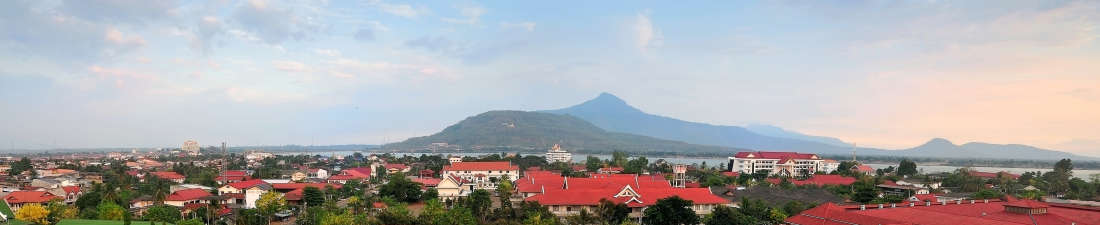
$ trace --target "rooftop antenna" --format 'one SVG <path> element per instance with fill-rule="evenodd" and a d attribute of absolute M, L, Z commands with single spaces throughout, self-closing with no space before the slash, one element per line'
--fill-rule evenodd
<path fill-rule="evenodd" d="M 851 151 L 852 153 L 852 160 L 853 162 L 857 162 L 856 155 L 856 150 L 855 152 L 856 145 L 857 144 L 853 142 Z"/>

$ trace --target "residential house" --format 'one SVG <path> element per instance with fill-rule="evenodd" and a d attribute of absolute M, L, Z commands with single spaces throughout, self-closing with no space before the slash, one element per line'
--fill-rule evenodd
<path fill-rule="evenodd" d="M 44 205 L 50 201 L 55 199 L 59 200 L 63 198 L 46 191 L 15 191 L 3 197 L 4 200 L 13 213 L 18 212 L 20 208 L 27 204 L 39 204 Z"/>
<path fill-rule="evenodd" d="M 326 180 L 330 183 L 336 183 L 343 184 L 351 180 L 358 180 L 362 181 L 369 180 L 372 175 L 372 169 L 369 167 L 359 167 L 355 168 L 350 168 L 341 170 L 339 174 L 329 176 Z"/>
<path fill-rule="evenodd" d="M 244 181 L 226 184 L 218 188 L 218 195 L 227 196 L 231 198 L 233 203 L 244 208 L 255 208 L 255 201 L 258 200 L 261 195 L 272 189 L 272 185 L 260 179 L 253 179 Z"/>
<path fill-rule="evenodd" d="M 170 205 L 178 207 L 184 207 L 190 204 L 196 204 L 205 203 L 204 198 L 213 195 L 206 190 L 195 188 L 197 189 L 186 189 L 173 192 L 170 195 L 166 196 L 164 203 L 167 205 Z"/>
<path fill-rule="evenodd" d="M 156 172 L 150 172 L 149 175 L 177 183 L 183 183 L 185 179 L 186 178 L 182 175 L 178 173 L 170 171 L 160 171 Z"/>
<path fill-rule="evenodd" d="M 791 152 L 772 152 L 761 151 L 757 152 L 739 152 L 733 156 L 729 157 L 730 171 L 746 174 L 753 174 L 759 171 L 768 171 L 769 175 L 775 175 L 789 177 L 797 176 L 807 174 L 813 174 L 823 168 L 826 161 L 815 154 Z"/>
<path fill-rule="evenodd" d="M 908 204 L 856 205 L 839 205 L 832 203 L 826 203 L 811 209 L 790 216 L 786 219 L 785 223 L 802 225 L 819 224 L 871 225 L 876 224 L 910 224 L 933 225 L 982 224 L 996 225 L 1049 224 L 1064 224 L 1073 225 L 1100 224 L 1100 212 L 1094 208 L 1063 204 L 1047 203 L 1030 200 L 1019 200 L 1011 198 L 1005 201 L 995 200 L 942 202 L 938 204 L 918 204 L 914 203 Z"/>
<path fill-rule="evenodd" d="M 496 189 L 496 181 L 506 178 L 512 181 L 519 179 L 519 167 L 508 162 L 457 162 L 450 165 L 445 165 L 440 172 L 445 176 L 456 176 L 468 181 L 474 182 L 479 189 Z"/>
<path fill-rule="evenodd" d="M 657 200 L 675 196 L 688 200 L 693 203 L 690 207 L 697 215 L 708 215 L 716 206 L 732 206 L 732 202 L 719 196 L 712 194 L 709 188 L 675 188 L 663 176 L 626 174 L 608 175 L 594 175 L 588 178 L 572 178 L 542 174 L 537 177 L 524 181 L 517 182 L 517 187 L 522 190 L 537 189 L 541 191 L 523 199 L 524 201 L 535 202 L 548 207 L 556 216 L 563 217 L 574 215 L 583 210 L 594 212 L 601 199 L 606 199 L 616 203 L 626 204 L 630 209 L 629 218 L 636 219 L 640 218 L 645 208 L 656 204 Z"/>

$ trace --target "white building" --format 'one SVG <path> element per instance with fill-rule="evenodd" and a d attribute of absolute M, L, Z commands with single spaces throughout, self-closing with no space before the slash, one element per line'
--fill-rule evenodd
<path fill-rule="evenodd" d="M 191 140 L 186 140 L 181 147 L 181 150 L 188 153 L 190 155 L 199 155 L 200 153 L 200 149 L 201 149 L 197 141 Z"/>
<path fill-rule="evenodd" d="M 825 173 L 831 173 L 839 168 L 840 163 L 838 161 L 830 159 L 826 159 L 822 162 L 822 166 L 818 168 L 818 171 Z"/>
<path fill-rule="evenodd" d="M 254 151 L 249 153 L 244 157 L 248 160 L 251 161 L 259 161 L 268 158 L 274 157 L 274 154 L 265 152 Z"/>
<path fill-rule="evenodd" d="M 546 153 L 546 157 L 547 163 L 551 164 L 556 162 L 571 163 L 572 161 L 572 154 L 562 149 L 561 149 L 560 145 L 556 144 Z"/>
<path fill-rule="evenodd" d="M 454 176 L 470 182 L 476 184 L 476 188 L 483 189 L 496 189 L 496 183 L 494 180 L 498 181 L 506 177 L 513 182 L 519 178 L 519 167 L 508 162 L 458 162 L 442 167 L 441 176 Z"/>
<path fill-rule="evenodd" d="M 462 162 L 462 157 L 456 156 L 450 156 L 448 159 L 451 164 L 458 163 L 458 162 Z"/>
<path fill-rule="evenodd" d="M 792 176 L 798 176 L 804 174 L 812 174 L 821 170 L 825 163 L 824 160 L 815 154 L 788 152 L 740 152 L 729 158 L 731 171 L 746 174 L 752 174 L 758 171 L 764 170 L 769 171 L 769 175 Z"/>

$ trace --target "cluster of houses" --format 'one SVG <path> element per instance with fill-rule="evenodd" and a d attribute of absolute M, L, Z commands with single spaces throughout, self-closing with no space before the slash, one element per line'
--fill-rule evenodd
<path fill-rule="evenodd" d="M 658 199 L 676 196 L 693 202 L 691 209 L 700 215 L 709 214 L 715 207 L 736 205 L 728 199 L 713 193 L 712 189 L 684 177 L 685 167 L 677 165 L 672 174 L 622 174 L 622 167 L 604 167 L 594 171 L 587 171 L 583 165 L 573 164 L 571 154 L 557 146 L 547 152 L 548 163 L 568 163 L 576 171 L 589 173 L 585 178 L 567 177 L 556 171 L 545 171 L 534 168 L 523 170 L 510 162 L 464 162 L 461 157 L 449 157 L 447 164 L 438 172 L 415 165 L 384 162 L 373 156 L 369 166 L 338 169 L 297 165 L 294 170 L 284 172 L 284 179 L 254 179 L 251 170 L 222 170 L 215 179 L 217 187 L 187 184 L 185 175 L 170 171 L 175 162 L 164 162 L 133 156 L 126 163 L 128 175 L 141 179 L 155 177 L 174 182 L 163 204 L 180 207 L 182 212 L 186 213 L 204 206 L 219 205 L 218 213 L 229 214 L 235 208 L 255 208 L 257 200 L 265 193 L 280 192 L 290 205 L 301 205 L 304 191 L 307 187 L 337 189 L 351 181 L 367 181 L 383 170 L 388 174 L 401 173 L 409 175 L 411 181 L 420 183 L 424 189 L 435 188 L 443 201 L 454 200 L 465 197 L 477 190 L 495 190 L 501 181 L 510 181 L 515 185 L 513 201 L 537 202 L 548 207 L 552 213 L 562 217 L 576 214 L 584 210 L 591 212 L 604 200 L 626 204 L 630 209 L 629 217 L 637 219 L 641 217 L 644 209 L 656 203 Z M 837 170 L 837 161 L 824 159 L 815 154 L 787 152 L 741 152 L 730 157 L 729 170 L 721 174 L 735 177 L 741 174 L 753 174 L 764 170 L 777 177 L 793 177 L 805 174 L 819 174 L 800 179 L 786 179 L 796 185 L 851 185 L 857 179 L 836 175 L 820 175 Z M 101 175 L 56 168 L 40 162 L 36 177 L 8 176 L 7 180 L 0 180 L 5 187 L 1 197 L 14 212 L 27 204 L 44 204 L 55 199 L 71 204 L 93 183 L 102 182 Z M 931 194 L 930 190 L 940 189 L 940 183 L 904 179 L 877 185 L 883 193 L 906 197 L 906 203 L 901 206 L 893 204 L 887 207 L 913 209 L 915 213 L 935 207 L 920 208 L 916 206 L 949 205 L 963 205 L 963 199 Z M 854 217 L 876 216 L 879 211 L 888 211 L 885 205 L 865 206 L 856 210 L 850 207 L 827 204 L 799 215 L 792 215 L 790 224 L 817 224 L 821 213 L 850 214 Z M 149 195 L 132 200 L 130 207 L 137 216 L 156 203 Z M 251 166 L 273 156 L 269 153 L 251 152 L 244 156 Z M 1009 207 L 1030 202 L 981 202 L 982 207 Z M 1003 173 L 978 173 L 974 176 L 993 178 L 1018 175 Z M 874 171 L 865 165 L 856 165 L 851 171 L 870 173 Z M 216 161 L 197 161 L 192 163 L 218 166 Z M 775 184 L 783 182 L 781 178 L 770 178 L 765 181 Z M 1064 213 L 1053 206 L 1048 206 L 1050 213 Z M 197 151 L 187 151 L 182 155 L 192 155 Z M 895 217 L 879 216 L 885 221 Z"/>

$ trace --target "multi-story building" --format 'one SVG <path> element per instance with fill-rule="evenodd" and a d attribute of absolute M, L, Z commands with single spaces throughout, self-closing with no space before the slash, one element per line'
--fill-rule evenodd
<path fill-rule="evenodd" d="M 508 162 L 457 162 L 444 166 L 441 171 L 442 176 L 454 176 L 473 183 L 477 184 L 476 187 L 480 189 L 496 189 L 496 182 L 492 182 L 495 180 L 499 181 L 505 177 L 511 181 L 519 179 L 519 167 Z"/>
<path fill-rule="evenodd" d="M 635 220 L 640 219 L 645 208 L 652 206 L 660 199 L 676 196 L 692 202 L 690 209 L 699 215 L 708 215 L 719 205 L 732 206 L 730 201 L 712 193 L 709 188 L 675 188 L 663 176 L 655 175 L 618 174 L 611 175 L 595 174 L 587 178 L 577 178 L 563 177 L 559 174 L 548 172 L 534 172 L 528 171 L 527 176 L 516 182 L 516 189 L 527 202 L 536 202 L 547 207 L 555 216 L 564 217 L 578 214 L 583 210 L 590 212 L 595 212 L 601 200 L 605 199 L 613 202 L 626 204 L 630 209 L 628 217 Z"/>
<path fill-rule="evenodd" d="M 569 152 L 561 149 L 560 145 L 556 144 L 546 153 L 546 157 L 547 163 L 551 164 L 556 162 L 571 163 L 572 161 L 572 154 Z"/>
<path fill-rule="evenodd" d="M 825 166 L 824 160 L 815 154 L 788 152 L 761 152 L 740 152 L 729 158 L 730 171 L 745 174 L 752 174 L 758 171 L 768 171 L 770 175 L 775 175 L 791 177 L 791 176 L 808 175 L 818 171 Z"/>
<path fill-rule="evenodd" d="M 826 203 L 790 216 L 785 220 L 786 224 L 798 225 L 823 224 L 867 225 L 882 224 L 912 224 L 935 225 L 977 224 L 1082 224 L 1100 224 L 1100 212 L 1091 207 L 1076 205 L 1042 202 L 1031 200 L 1019 200 L 1009 196 L 1004 200 L 997 199 L 989 200 L 965 200 L 939 201 L 933 196 L 917 202 L 879 204 L 865 205 L 839 205 L 832 203 Z"/>
<path fill-rule="evenodd" d="M 191 140 L 186 140 L 181 147 L 181 150 L 188 153 L 188 154 L 193 156 L 201 154 L 200 153 L 201 149 L 197 141 Z"/>

